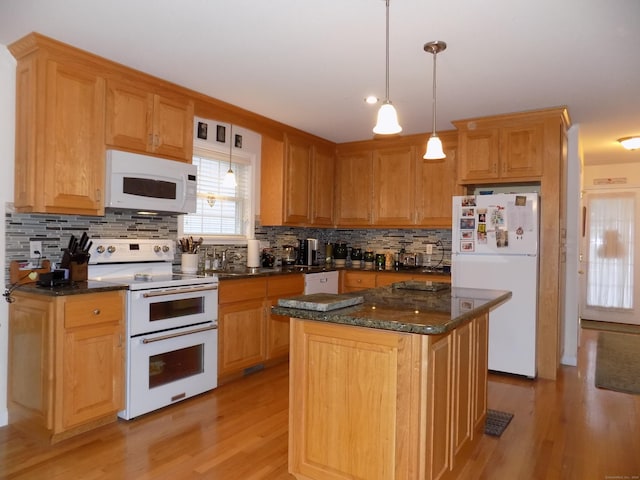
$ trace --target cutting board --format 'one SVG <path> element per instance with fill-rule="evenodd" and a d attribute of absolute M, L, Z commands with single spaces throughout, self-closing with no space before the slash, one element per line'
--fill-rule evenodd
<path fill-rule="evenodd" d="M 294 297 L 279 299 L 278 306 L 282 307 L 318 311 L 329 311 L 363 303 L 364 300 L 362 296 L 357 296 L 337 294 L 321 293 L 317 293 Z"/>

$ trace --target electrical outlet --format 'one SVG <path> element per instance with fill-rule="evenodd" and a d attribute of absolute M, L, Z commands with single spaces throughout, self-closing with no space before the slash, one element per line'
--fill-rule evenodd
<path fill-rule="evenodd" d="M 30 241 L 30 257 L 31 259 L 35 259 L 39 258 L 43 256 L 42 251 L 42 242 L 40 241 Z M 40 253 L 35 253 L 38 252 Z"/>
<path fill-rule="evenodd" d="M 427 255 L 431 255 L 433 252 L 433 244 L 426 244 L 426 253 Z"/>

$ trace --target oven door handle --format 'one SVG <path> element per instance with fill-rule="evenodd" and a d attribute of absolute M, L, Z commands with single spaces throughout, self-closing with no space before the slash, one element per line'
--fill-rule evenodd
<path fill-rule="evenodd" d="M 153 338 L 144 338 L 141 340 L 143 344 L 147 344 L 155 342 L 192 334 L 199 333 L 212 330 L 215 330 L 219 327 L 215 323 L 214 325 L 201 328 L 178 333 L 170 334 L 165 335 Z"/>
<path fill-rule="evenodd" d="M 179 294 L 187 293 L 191 293 L 205 291 L 217 290 L 219 286 L 215 285 L 215 286 L 194 287 L 186 289 L 177 289 L 157 291 L 152 291 L 143 293 L 142 296 L 145 298 L 164 296 Z"/>

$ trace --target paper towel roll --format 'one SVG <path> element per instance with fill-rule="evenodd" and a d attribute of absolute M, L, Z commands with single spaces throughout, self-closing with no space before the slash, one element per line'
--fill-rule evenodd
<path fill-rule="evenodd" d="M 247 267 L 251 268 L 260 266 L 260 244 L 259 240 L 249 239 L 247 247 Z"/>

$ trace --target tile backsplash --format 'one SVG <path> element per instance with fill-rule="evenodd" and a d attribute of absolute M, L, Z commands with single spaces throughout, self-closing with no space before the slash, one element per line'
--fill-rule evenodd
<path fill-rule="evenodd" d="M 8 285 L 8 267 L 11 260 L 29 260 L 29 242 L 33 240 L 42 241 L 43 258 L 48 258 L 53 264 L 61 260 L 61 249 L 66 246 L 72 234 L 78 237 L 85 231 L 91 238 L 115 238 L 124 237 L 177 239 L 177 215 L 142 216 L 127 210 L 110 210 L 102 217 L 44 214 L 21 214 L 12 212 L 9 205 L 5 211 L 6 243 L 5 281 Z M 432 264 L 450 264 L 451 230 L 399 229 L 325 229 L 290 227 L 263 227 L 256 223 L 255 237 L 267 243 L 278 260 L 282 258 L 284 245 L 298 245 L 298 239 L 318 238 L 320 247 L 320 255 L 323 259 L 325 243 L 345 242 L 351 247 L 357 247 L 377 253 L 388 251 L 397 251 L 402 248 L 411 253 L 426 253 L 426 244 L 440 242 L 440 246 L 433 249 Z M 246 264 L 246 245 L 206 245 L 210 248 L 228 249 L 233 263 Z M 179 265 L 179 258 L 176 254 L 175 265 Z"/>

